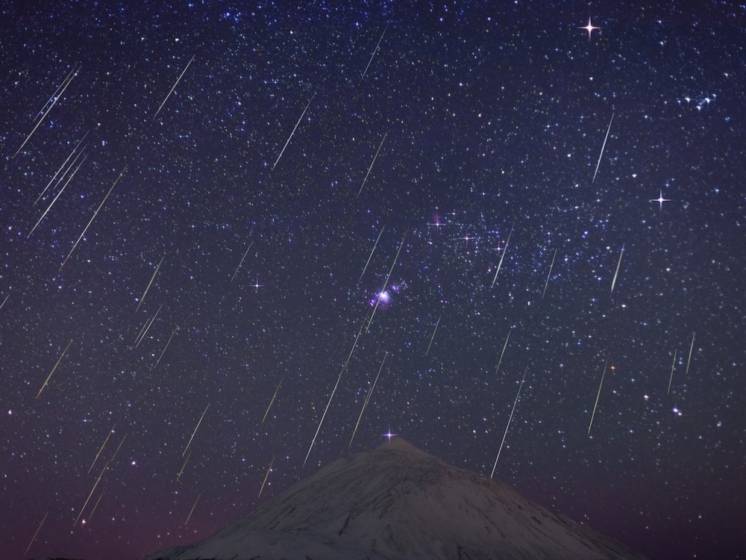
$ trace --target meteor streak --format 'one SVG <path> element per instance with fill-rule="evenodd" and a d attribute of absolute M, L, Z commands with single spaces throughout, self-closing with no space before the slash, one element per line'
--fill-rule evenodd
<path fill-rule="evenodd" d="M 597 407 L 602 389 L 603 384 L 605 376 L 607 369 L 607 363 L 605 360 L 601 378 L 598 390 L 593 409 L 588 429 L 588 436 L 590 436 L 592 426 Z"/>
<path fill-rule="evenodd" d="M 385 352 L 384 357 L 379 367 L 379 369 L 372 385 L 369 390 L 367 394 L 353 430 L 350 440 L 348 444 L 348 449 L 350 448 L 355 436 L 359 426 L 362 418 L 367 407 L 374 390 L 376 386 L 381 373 L 385 362 L 389 352 Z"/>
<path fill-rule="evenodd" d="M 154 280 L 158 273 L 163 261 L 165 258 L 165 253 L 159 262 L 148 283 L 142 295 L 139 300 L 136 310 L 137 312 L 145 299 L 152 284 Z"/>
<path fill-rule="evenodd" d="M 166 352 L 173 338 L 180 327 L 176 326 L 172 331 L 158 358 L 154 365 L 153 364 L 152 369 L 155 369 L 159 364 Z"/>
<path fill-rule="evenodd" d="M 297 129 L 310 105 L 313 99 L 313 95 L 305 107 L 288 138 L 283 146 L 272 167 L 273 171 L 279 162 Z"/>
<path fill-rule="evenodd" d="M 516 397 L 512 408 L 509 417 L 501 442 L 493 467 L 490 477 L 492 479 L 494 475 L 506 438 L 520 395 L 525 379 L 528 367 L 526 367 L 523 374 Z"/>
<path fill-rule="evenodd" d="M 365 78 L 368 70 L 375 56 L 379 49 L 382 40 L 389 25 L 387 25 L 381 35 L 372 53 L 363 73 L 361 78 Z"/>
<path fill-rule="evenodd" d="M 614 117 L 614 111 L 612 113 L 603 143 L 601 149 L 592 180 L 592 183 L 594 183 L 598 172 L 605 148 L 613 121 Z"/>
<path fill-rule="evenodd" d="M 60 266 L 60 270 L 63 267 L 75 250 L 102 208 L 113 190 L 117 185 L 123 176 L 126 170 L 126 166 L 125 166 L 113 183 L 102 200 L 78 238 Z"/>
<path fill-rule="evenodd" d="M 438 329 L 442 316 L 440 317 L 439 317 L 436 323 L 432 334 L 425 354 L 426 356 L 429 355 L 429 352 Z"/>
<path fill-rule="evenodd" d="M 268 466 L 259 490 L 258 497 L 261 497 L 263 491 L 268 480 L 270 472 L 271 472 L 275 457 L 273 456 Z"/>
<path fill-rule="evenodd" d="M 188 442 L 181 456 L 185 456 L 190 447 L 191 444 L 197 432 L 210 405 L 208 403 L 198 421 Z"/>
<path fill-rule="evenodd" d="M 512 332 L 512 326 L 507 335 L 503 346 L 500 355 L 496 369 L 496 376 L 499 372 L 500 368 L 503 358 L 505 352 Z"/>
<path fill-rule="evenodd" d="M 21 151 L 33 135 L 49 113 L 56 104 L 79 71 L 79 66 L 72 69 L 63 82 L 61 86 L 58 87 L 55 93 L 45 105 L 46 108 L 38 119 L 35 125 L 26 137 L 13 156 L 14 158 Z"/>
<path fill-rule="evenodd" d="M 685 372 L 685 375 L 688 375 L 692 358 L 695 340 L 696 333 L 694 332 L 693 332 L 689 351 L 688 355 L 687 364 Z"/>
<path fill-rule="evenodd" d="M 65 170 L 62 174 L 57 182 L 58 185 L 66 174 L 69 169 L 66 165 L 70 158 L 77 153 L 78 149 L 81 145 L 89 133 L 87 131 L 83 136 L 77 143 L 74 148 L 67 157 L 62 164 L 55 173 L 52 178 L 47 185 L 43 190 L 37 197 L 33 204 L 36 205 L 39 201 L 44 195 L 63 169 L 64 168 Z"/>
<path fill-rule="evenodd" d="M 671 370 L 668 386 L 667 390 L 667 394 L 670 394 L 672 383 L 674 373 L 676 364 L 677 354 L 677 350 L 674 351 L 674 352 Z"/>
<path fill-rule="evenodd" d="M 114 425 L 108 433 L 106 437 L 97 452 L 92 463 L 91 464 L 87 472 L 90 473 L 98 459 L 108 442 L 111 436 L 114 432 Z"/>
<path fill-rule="evenodd" d="M 200 499 L 202 494 L 200 493 L 195 500 L 191 508 L 187 517 L 184 522 L 184 526 L 188 524 L 193 514 Z"/>
<path fill-rule="evenodd" d="M 380 231 L 363 269 L 357 283 L 361 281 L 366 271 L 376 249 L 385 228 L 385 226 L 383 226 Z"/>
<path fill-rule="evenodd" d="M 150 319 L 146 321 L 136 339 L 135 344 L 135 348 L 139 347 L 139 346 L 144 339 L 156 319 L 162 308 L 164 304 L 161 304 L 153 315 Z"/>
<path fill-rule="evenodd" d="M 511 227 L 505 246 L 503 251 L 494 277 L 491 286 L 492 289 L 495 284 L 502 265 L 503 261 L 508 249 L 510 241 L 513 231 L 513 227 Z"/>
<path fill-rule="evenodd" d="M 245 251 L 232 276 L 231 277 L 231 282 L 234 280 L 246 257 L 249 251 L 253 245 L 253 240 L 248 246 Z"/>
<path fill-rule="evenodd" d="M 50 512 L 47 512 L 42 519 L 37 527 L 37 528 L 27 546 L 24 552 L 24 556 L 28 553 L 33 544 L 42 528 Z"/>
<path fill-rule="evenodd" d="M 620 252 L 618 261 L 611 285 L 610 294 L 614 294 L 613 293 L 617 280 L 624 251 L 624 246 L 623 244 Z"/>
<path fill-rule="evenodd" d="M 261 423 L 262 425 L 265 421 L 267 416 L 278 394 L 283 382 L 282 378 L 277 386 L 271 399 L 266 409 L 262 419 Z"/>
<path fill-rule="evenodd" d="M 387 133 L 385 133 L 379 145 L 371 162 L 369 166 L 366 174 L 362 182 L 357 194 L 358 198 L 362 192 L 370 174 L 373 167 L 376 161 L 387 136 Z"/>
<path fill-rule="evenodd" d="M 544 298 L 546 292 L 553 268 L 555 261 L 557 253 L 557 249 L 555 249 L 550 266 L 542 293 L 542 298 Z"/>
<path fill-rule="evenodd" d="M 173 85 L 153 116 L 153 120 L 157 117 L 163 107 L 168 100 L 179 83 L 187 70 L 196 57 L 192 56 Z"/>
<path fill-rule="evenodd" d="M 391 266 L 386 276 L 382 289 L 377 293 L 381 294 L 385 292 L 391 275 L 398 260 L 400 252 L 403 246 L 406 236 L 406 232 L 403 236 Z M 374 317 L 379 306 L 381 300 L 380 295 L 376 299 L 374 307 L 367 325 L 366 332 L 368 332 L 372 323 Z"/>
<path fill-rule="evenodd" d="M 38 399 L 43 391 L 47 386 L 52 376 L 58 367 L 67 352 L 73 341 L 71 339 L 66 346 L 51 370 L 48 375 L 44 382 L 37 393 L 35 398 Z"/>

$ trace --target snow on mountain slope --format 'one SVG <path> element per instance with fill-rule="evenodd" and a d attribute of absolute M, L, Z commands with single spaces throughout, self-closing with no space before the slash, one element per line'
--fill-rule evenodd
<path fill-rule="evenodd" d="M 199 543 L 154 553 L 148 559 L 189 560 L 497 560 L 532 559 L 605 560 L 643 558 L 628 551 L 621 545 L 591 530 L 528 501 L 507 485 L 487 479 L 477 474 L 450 466 L 398 438 L 376 449 L 341 458 L 257 509 L 253 515 L 231 525 Z"/>

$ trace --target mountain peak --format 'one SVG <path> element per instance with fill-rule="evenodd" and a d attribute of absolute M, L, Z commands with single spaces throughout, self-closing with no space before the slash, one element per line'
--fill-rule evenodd
<path fill-rule="evenodd" d="M 377 447 L 377 450 L 394 450 L 419 455 L 429 456 L 429 454 L 414 445 L 405 439 L 399 436 L 393 436 Z"/>

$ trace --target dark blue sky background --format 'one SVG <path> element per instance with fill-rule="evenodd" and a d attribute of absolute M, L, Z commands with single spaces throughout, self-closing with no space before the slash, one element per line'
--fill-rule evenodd
<path fill-rule="evenodd" d="M 345 452 L 359 410 L 385 352 L 390 353 L 351 449 L 371 448 L 388 429 L 447 461 L 489 476 L 524 368 L 527 378 L 495 474 L 532 499 L 582 521 L 656 558 L 743 558 L 746 478 L 744 236 L 746 197 L 744 165 L 744 6 L 733 2 L 591 2 L 330 3 L 320 0 L 301 3 L 104 2 L 4 3 L 1 12 L 0 193 L 0 553 L 9 557 L 59 555 L 130 559 L 162 546 L 195 540 L 252 511 L 267 465 L 275 458 L 262 501 Z M 305 468 L 302 463 L 338 375 L 403 240 L 402 249 L 370 328 L 360 336 Z M 62 269 L 62 263 L 122 169 L 121 178 Z M 180 478 L 184 450 L 204 408 L 209 405 Z M 587 430 L 605 363 L 607 367 L 590 438 Z M 265 423 L 261 418 L 279 382 L 283 382 Z M 612 114 L 613 120 L 595 180 L 594 173 Z M 183 76 L 157 116 L 156 111 L 186 66 Z M 499 372 L 496 367 L 507 333 L 511 333 Z M 362 279 L 361 273 L 380 232 L 380 240 Z M 38 398 L 37 394 L 62 353 L 62 359 Z M 137 345 L 138 333 L 159 312 Z M 589 15 L 598 30 L 585 32 Z"/>

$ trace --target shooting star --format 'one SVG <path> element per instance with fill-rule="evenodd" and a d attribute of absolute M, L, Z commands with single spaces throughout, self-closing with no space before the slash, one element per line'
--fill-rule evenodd
<path fill-rule="evenodd" d="M 254 243 L 253 240 L 247 247 L 234 272 L 232 276 L 231 277 L 231 282 L 234 280 L 242 265 L 249 251 L 252 247 Z"/>
<path fill-rule="evenodd" d="M 491 286 L 492 289 L 495 284 L 503 262 L 505 256 L 507 252 L 512 235 L 513 231 L 513 227 L 512 226 L 507 239 L 506 244 L 503 251 L 494 277 Z"/>
<path fill-rule="evenodd" d="M 210 405 L 208 403 L 200 417 L 187 444 L 181 456 L 185 456 L 190 447 L 193 440 L 201 424 L 208 409 Z"/>
<path fill-rule="evenodd" d="M 186 466 L 191 456 L 191 449 L 190 449 L 185 458 L 178 472 L 177 473 L 176 481 L 179 482 L 184 472 Z"/>
<path fill-rule="evenodd" d="M 358 198 L 362 192 L 370 174 L 373 167 L 379 155 L 381 149 L 384 143 L 388 133 L 385 133 L 379 145 L 369 166 L 366 174 L 362 182 L 357 194 Z"/>
<path fill-rule="evenodd" d="M 263 491 L 268 480 L 275 459 L 274 456 L 273 456 L 268 466 L 266 471 L 262 482 L 258 493 L 258 498 L 261 497 Z"/>
<path fill-rule="evenodd" d="M 611 119 L 610 119 L 604 140 L 601 149 L 593 176 L 592 183 L 594 183 L 598 172 L 603 155 L 613 121 L 614 117 L 614 112 L 612 111 Z"/>
<path fill-rule="evenodd" d="M 428 355 L 432 345 L 440 323 L 442 316 L 438 318 L 438 319 L 433 330 L 425 355 L 426 356 Z"/>
<path fill-rule="evenodd" d="M 85 162 L 87 155 L 85 155 L 77 165 L 70 175 L 69 175 L 67 180 L 54 198 L 35 224 L 28 234 L 27 239 L 31 237 L 34 232 L 65 190 L 66 188 L 75 176 L 80 168 Z"/>
<path fill-rule="evenodd" d="M 109 431 L 106 436 L 106 437 L 97 452 L 87 472 L 89 473 L 91 472 L 99 457 L 103 451 L 109 440 L 114 431 L 115 425 Z"/>
<path fill-rule="evenodd" d="M 688 375 L 692 358 L 695 341 L 696 332 L 693 332 L 689 351 L 688 355 L 687 364 L 685 372 L 685 375 Z M 0 308 L 2 308 L 1 304 Z"/>
<path fill-rule="evenodd" d="M 279 392 L 283 382 L 283 379 L 281 379 L 277 386 L 267 407 L 264 414 L 260 424 L 264 423 L 275 400 Z"/>
<path fill-rule="evenodd" d="M 153 117 L 154 120 L 158 115 L 163 107 L 170 97 L 179 83 L 189 67 L 194 60 L 196 56 L 192 56 L 171 88 L 166 96 L 161 103 Z"/>
<path fill-rule="evenodd" d="M 291 140 L 308 109 L 313 99 L 313 95 L 309 100 L 303 111 L 300 116 L 293 129 L 282 148 L 273 165 L 271 170 L 274 170 L 284 153 Z"/>
<path fill-rule="evenodd" d="M 368 70 L 372 62 L 380 47 L 383 38 L 388 27 L 388 24 L 384 29 L 372 53 L 363 73 L 362 74 L 362 78 L 365 78 Z"/>
<path fill-rule="evenodd" d="M 119 444 L 114 453 L 107 463 L 103 467 L 99 475 L 95 481 L 90 491 L 73 524 L 73 528 L 76 526 L 95 491 L 102 479 L 104 475 L 116 458 L 128 434 L 125 434 Z"/>
<path fill-rule="evenodd" d="M 378 293 L 366 330 L 366 334 L 368 332 L 372 323 L 374 317 L 379 306 L 381 299 L 380 294 L 382 294 L 386 291 L 390 277 L 394 269 L 399 257 L 402 248 L 406 238 L 406 232 L 402 238 L 391 266 L 388 271 L 382 289 Z"/>
<path fill-rule="evenodd" d="M 60 271 L 70 257 L 74 252 L 80 242 L 87 232 L 89 228 L 106 202 L 112 192 L 122 178 L 127 168 L 125 166 L 115 180 L 98 206 L 87 224 L 60 266 Z"/>
<path fill-rule="evenodd" d="M 165 253 L 159 262 L 150 279 L 140 299 L 136 308 L 136 311 L 138 311 L 146 297 L 150 288 L 158 273 L 163 261 L 165 258 Z"/>
<path fill-rule="evenodd" d="M 158 358 L 154 365 L 152 367 L 153 371 L 157 367 L 165 354 L 173 338 L 179 329 L 177 325 L 172 331 Z"/>
<path fill-rule="evenodd" d="M 45 522 L 50 512 L 46 512 L 38 525 L 36 530 L 30 540 L 24 552 L 24 556 L 27 555 L 30 549 L 35 541 Z"/>
<path fill-rule="evenodd" d="M 514 403 L 501 441 L 493 467 L 490 477 L 492 479 L 494 475 L 508 432 L 520 395 L 525 379 L 528 367 L 525 368 Z"/>
<path fill-rule="evenodd" d="M 195 500 L 191 508 L 187 517 L 184 522 L 184 526 L 188 524 L 193 514 L 200 499 L 202 494 L 200 493 Z"/>
<path fill-rule="evenodd" d="M 141 343 L 144 339 L 156 319 L 162 308 L 164 304 L 161 304 L 151 318 L 146 321 L 137 337 L 135 341 L 135 348 L 138 348 Z"/>
<path fill-rule="evenodd" d="M 385 352 L 383 359 L 380 365 L 376 376 L 373 383 L 370 388 L 366 396 L 352 433 L 350 440 L 348 444 L 348 449 L 350 448 L 360 424 L 365 411 L 367 407 L 377 383 L 383 368 L 385 362 L 389 352 Z"/>
<path fill-rule="evenodd" d="M 512 331 L 512 327 L 511 327 L 507 335 L 503 346 L 500 354 L 496 369 L 496 375 L 499 373 L 504 354 L 506 350 Z"/>
<path fill-rule="evenodd" d="M 58 358 L 58 359 L 49 373 L 47 377 L 37 393 L 35 398 L 38 399 L 43 391 L 47 386 L 52 376 L 55 372 L 71 345 L 73 341 L 71 339 Z"/>
<path fill-rule="evenodd" d="M 0 304 L 0 309 L 1 311 L 4 307 L 10 296 L 10 293 L 8 293 Z"/>
<path fill-rule="evenodd" d="M 58 86 L 56 93 L 57 94 L 52 96 L 45 106 L 48 106 L 37 120 L 34 126 L 15 153 L 13 157 L 17 156 L 27 143 L 52 109 L 56 104 L 79 71 L 79 65 L 78 67 L 74 67 L 66 77 L 61 86 Z"/>
<path fill-rule="evenodd" d="M 58 185 L 70 169 L 67 166 L 68 161 L 77 153 L 79 148 L 86 138 L 88 134 L 87 131 L 78 142 L 59 168 L 57 170 L 47 185 L 37 197 L 33 204 L 36 205 L 44 195 L 58 176 L 59 175 L 59 179 L 57 182 Z M 62 172 L 62 176 L 58 174 Z"/>
<path fill-rule="evenodd" d="M 366 262 L 357 283 L 361 281 L 367 269 L 379 242 L 385 228 L 385 226 L 383 226 L 380 231 L 372 249 Z"/>
<path fill-rule="evenodd" d="M 613 293 L 617 280 L 624 251 L 624 246 L 623 244 L 620 252 L 618 261 L 611 285 L 610 294 L 614 294 Z"/>
<path fill-rule="evenodd" d="M 102 490 L 92 508 L 88 516 L 87 521 L 87 523 L 89 526 L 93 519 L 95 513 L 101 501 L 104 494 L 104 491 Z"/>
<path fill-rule="evenodd" d="M 587 434 L 590 436 L 592 426 L 596 411 L 603 385 L 605 376 L 607 369 L 607 361 L 605 361 L 601 378 L 598 390 L 590 420 Z"/>
<path fill-rule="evenodd" d="M 677 350 L 674 351 L 674 352 L 671 370 L 668 386 L 667 390 L 667 394 L 670 394 L 672 383 L 674 373 L 676 364 L 677 354 Z"/>
<path fill-rule="evenodd" d="M 555 249 L 551 263 L 549 269 L 546 279 L 544 287 L 542 293 L 542 298 L 544 298 L 546 292 L 553 268 L 555 261 L 557 253 L 557 249 Z"/>

